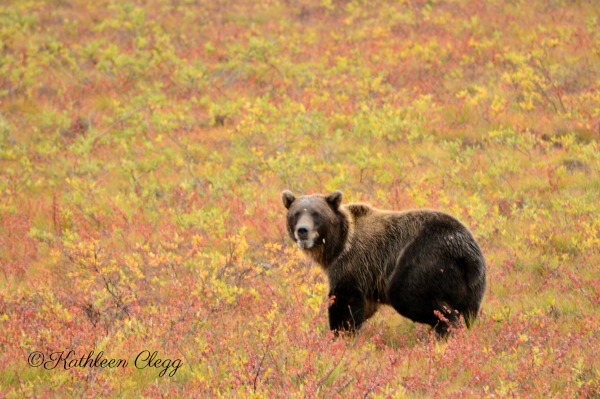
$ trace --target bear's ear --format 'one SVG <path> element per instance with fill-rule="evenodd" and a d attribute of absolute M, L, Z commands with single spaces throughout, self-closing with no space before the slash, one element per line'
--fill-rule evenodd
<path fill-rule="evenodd" d="M 291 191 L 287 190 L 286 190 L 282 192 L 282 200 L 284 205 L 286 209 L 289 209 L 291 205 L 295 200 L 296 199 L 294 195 Z"/>
<path fill-rule="evenodd" d="M 326 199 L 327 203 L 336 211 L 339 207 L 342 201 L 342 193 L 339 191 L 335 191 L 327 196 Z"/>

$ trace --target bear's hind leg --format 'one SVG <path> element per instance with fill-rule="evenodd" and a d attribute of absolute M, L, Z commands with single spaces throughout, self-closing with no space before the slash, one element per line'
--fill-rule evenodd
<path fill-rule="evenodd" d="M 447 338 L 452 330 L 460 327 L 460 313 L 456 310 L 450 307 L 447 303 L 443 302 L 437 303 L 433 312 L 435 317 L 437 321 L 433 327 L 436 333 L 436 337 L 439 339 L 443 339 Z"/>

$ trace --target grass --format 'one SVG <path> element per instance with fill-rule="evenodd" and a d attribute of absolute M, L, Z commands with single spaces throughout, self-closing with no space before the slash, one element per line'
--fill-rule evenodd
<path fill-rule="evenodd" d="M 592 1 L 514 2 L 457 0 L 445 2 L 277 1 L 50 1 L 5 1 L 0 11 L 0 397 L 342 397 L 405 398 L 440 397 L 598 397 L 600 390 L 599 334 L 600 192 L 600 67 L 599 5 Z M 470 331 L 457 331 L 448 342 L 436 342 L 428 328 L 402 318 L 389 308 L 382 309 L 355 337 L 334 339 L 327 327 L 325 278 L 287 239 L 280 193 L 285 188 L 301 193 L 341 190 L 348 201 L 364 201 L 385 209 L 436 208 L 452 213 L 470 227 L 484 251 L 488 265 L 488 288 L 480 317 Z M 39 350 L 48 362 L 52 353 L 71 350 L 79 357 L 103 351 L 107 359 L 128 359 L 127 368 L 29 366 L 29 354 Z M 136 368 L 135 357 L 143 351 L 157 352 L 154 367 Z M 172 365 L 178 358 L 183 364 L 171 377 Z"/>

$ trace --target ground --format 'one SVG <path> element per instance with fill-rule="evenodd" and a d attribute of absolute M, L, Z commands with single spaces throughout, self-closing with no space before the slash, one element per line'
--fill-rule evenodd
<path fill-rule="evenodd" d="M 600 150 L 600 55 L 599 4 L 595 1 L 395 1 L 365 2 L 352 0 L 250 1 L 62 1 L 8 0 L 0 8 L 0 397 L 349 397 L 598 397 L 600 382 L 600 268 Z M 347 201 L 364 201 L 384 209 L 436 208 L 455 215 L 473 231 L 488 261 L 488 289 L 477 324 L 442 344 L 427 330 L 384 308 L 354 338 L 333 339 L 326 324 L 327 288 L 323 274 L 287 239 L 280 193 L 285 188 L 298 193 L 343 191 Z M 120 359 L 128 361 L 126 367 L 109 367 Z"/>

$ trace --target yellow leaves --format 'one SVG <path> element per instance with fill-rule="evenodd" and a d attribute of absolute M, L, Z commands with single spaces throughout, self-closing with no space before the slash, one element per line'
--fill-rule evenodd
<path fill-rule="evenodd" d="M 518 333 L 518 341 L 521 343 L 525 343 L 529 341 L 529 336 L 528 338 L 527 334 L 522 333 Z"/>
<path fill-rule="evenodd" d="M 574 374 L 573 378 L 578 387 L 581 388 L 585 386 L 591 387 L 591 391 L 599 392 L 600 388 L 600 368 L 594 366 L 594 362 L 586 367 L 586 362 L 584 357 L 580 356 L 575 363 L 572 368 Z"/>
<path fill-rule="evenodd" d="M 69 311 L 69 310 L 64 308 L 61 303 L 52 292 L 44 292 L 39 294 L 43 297 L 43 301 L 42 309 L 44 312 L 48 312 L 54 315 L 57 319 L 65 321 L 70 321 L 74 318 Z"/>
<path fill-rule="evenodd" d="M 296 273 L 300 267 L 299 265 L 305 262 L 305 256 L 294 246 L 283 246 L 279 243 L 266 243 L 264 247 L 265 251 L 266 261 L 269 267 L 277 268 L 284 275 L 292 277 Z"/>
<path fill-rule="evenodd" d="M 335 5 L 333 4 L 333 0 L 321 0 L 320 3 L 322 7 L 329 11 L 333 11 L 335 9 Z"/>
<path fill-rule="evenodd" d="M 427 115 L 431 110 L 436 110 L 437 106 L 431 94 L 420 94 L 417 99 L 413 101 L 412 105 L 417 114 L 421 116 Z"/>
<path fill-rule="evenodd" d="M 140 268 L 139 259 L 137 259 L 133 256 L 132 255 L 124 256 L 125 264 L 133 274 L 134 277 L 140 279 L 144 278 L 144 274 Z"/>
<path fill-rule="evenodd" d="M 491 106 L 490 105 L 490 110 L 493 117 L 496 117 L 504 111 L 506 106 L 506 100 L 505 100 L 498 95 L 494 95 Z"/>
<path fill-rule="evenodd" d="M 593 252 L 599 248 L 600 248 L 600 218 L 595 218 L 597 219 L 584 221 L 580 223 L 578 228 L 569 239 L 571 246 L 575 248 L 579 251 L 584 254 L 589 252 Z"/>
<path fill-rule="evenodd" d="M 305 295 L 304 299 L 302 303 L 306 304 L 315 314 L 319 312 L 323 303 L 324 299 L 324 295 L 326 292 L 326 283 L 312 283 L 309 285 L 303 283 L 300 287 L 300 291 Z"/>
<path fill-rule="evenodd" d="M 503 73 L 502 78 L 505 82 L 511 84 L 518 95 L 517 99 L 517 103 L 520 109 L 524 111 L 532 111 L 541 105 L 549 106 L 556 112 L 567 112 L 563 104 L 561 95 L 551 75 L 549 67 L 545 66 L 543 60 L 547 58 L 544 52 L 540 48 L 535 48 L 528 53 L 524 54 L 507 51 L 503 56 L 504 60 L 508 63 L 509 69 Z"/>
<path fill-rule="evenodd" d="M 467 91 L 466 89 L 458 92 L 455 96 L 459 99 L 467 98 L 469 95 L 468 89 Z"/>
<path fill-rule="evenodd" d="M 480 115 L 485 119 L 489 113 L 489 116 L 496 118 L 506 110 L 506 100 L 497 94 L 490 94 L 488 88 L 483 86 L 474 85 L 466 89 L 460 91 L 456 94 L 456 98 L 460 99 L 464 99 L 466 104 L 471 107 L 474 107 L 480 110 Z"/>
<path fill-rule="evenodd" d="M 233 304 L 236 300 L 239 294 L 244 291 L 240 287 L 232 285 L 222 280 L 217 278 L 213 278 L 209 282 L 214 299 L 218 301 L 223 301 L 229 305 Z"/>
<path fill-rule="evenodd" d="M 234 259 L 238 260 L 244 258 L 249 246 L 246 239 L 246 235 L 247 227 L 245 226 L 240 229 L 238 233 L 233 235 L 228 236 L 226 239 L 228 250 L 228 255 L 223 259 Z"/>
<path fill-rule="evenodd" d="M 466 90 L 462 90 L 456 94 L 456 97 L 460 99 L 466 99 L 469 104 L 474 106 L 488 99 L 489 97 L 487 89 L 484 87 L 475 85 Z"/>
<path fill-rule="evenodd" d="M 557 46 L 560 44 L 560 40 L 556 38 L 547 38 L 542 41 L 542 45 L 545 47 L 552 48 Z"/>
<path fill-rule="evenodd" d="M 389 33 L 388 29 L 383 26 L 379 25 L 375 27 L 374 27 L 372 31 L 371 32 L 371 36 L 378 39 L 381 38 L 386 38 L 389 34 Z"/>

